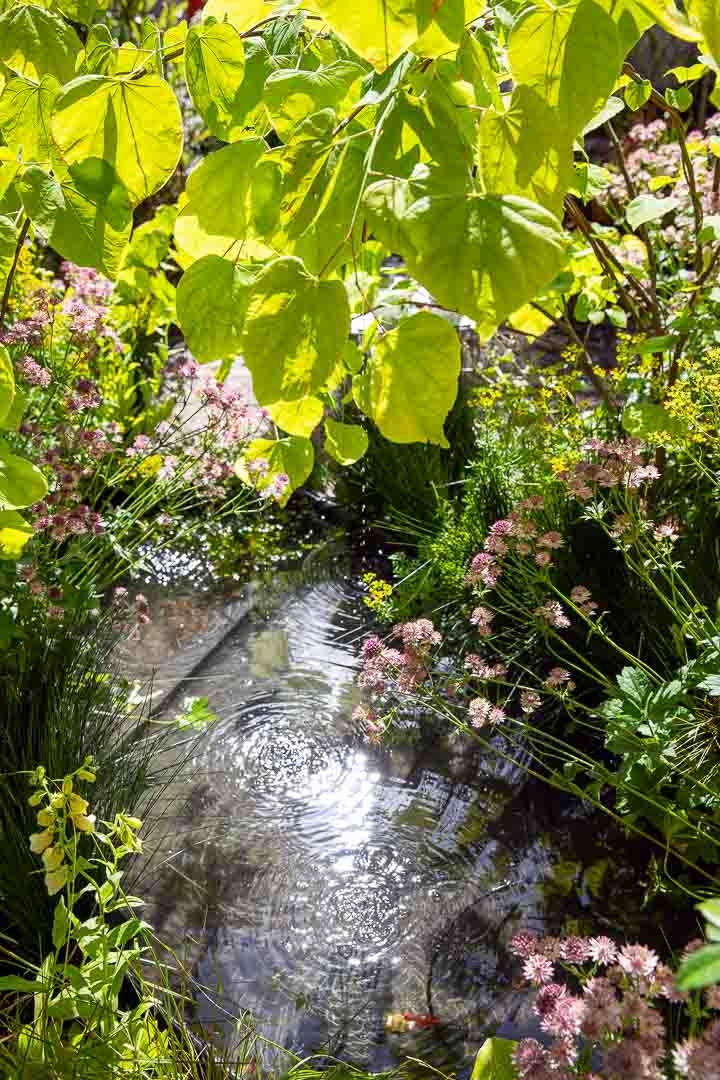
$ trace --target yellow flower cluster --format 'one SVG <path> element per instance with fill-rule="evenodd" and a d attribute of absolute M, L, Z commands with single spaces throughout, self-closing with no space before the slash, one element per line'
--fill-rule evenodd
<path fill-rule="evenodd" d="M 368 595 L 364 599 L 365 605 L 371 610 L 376 611 L 381 613 L 384 606 L 392 596 L 393 588 L 390 583 L 380 578 L 375 574 L 371 572 L 363 575 L 362 579 L 365 586 L 368 591 Z"/>
<path fill-rule="evenodd" d="M 41 806 L 37 813 L 37 822 L 42 830 L 30 835 L 30 849 L 32 853 L 41 856 L 45 873 L 45 886 L 51 896 L 63 889 L 70 879 L 70 869 L 66 859 L 68 846 L 75 833 L 92 833 L 95 827 L 95 816 L 88 813 L 88 802 L 73 790 L 73 781 L 75 777 L 91 782 L 95 780 L 95 775 L 87 764 L 64 778 L 56 791 L 52 791 L 42 769 L 36 771 L 35 779 L 40 788 L 29 798 L 30 806 Z"/>
<path fill-rule="evenodd" d="M 687 430 L 687 442 L 699 444 L 717 443 L 720 426 L 720 347 L 708 351 L 701 360 L 686 358 L 680 365 L 680 377 L 667 394 L 664 404 L 670 417 L 684 425 Z"/>

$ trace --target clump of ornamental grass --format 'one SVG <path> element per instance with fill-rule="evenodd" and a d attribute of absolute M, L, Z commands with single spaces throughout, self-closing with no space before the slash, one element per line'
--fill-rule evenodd
<path fill-rule="evenodd" d="M 1 929 L 31 956 L 37 956 L 49 939 L 53 917 L 46 897 L 28 874 L 27 835 L 34 815 L 27 804 L 26 773 L 40 760 L 53 776 L 70 771 L 76 762 L 91 754 L 100 771 L 94 798 L 98 813 L 107 818 L 123 808 L 149 807 L 169 777 L 158 778 L 152 765 L 157 754 L 174 735 L 169 729 L 149 725 L 143 699 L 137 700 L 137 691 L 116 673 L 113 654 L 119 635 L 128 632 L 128 618 L 114 609 L 102 616 L 90 605 L 67 610 L 63 619 L 54 618 L 41 603 L 31 608 L 25 599 L 21 624 L 16 624 L 11 648 L 4 650 L 0 659 L 0 713 L 3 717 L 0 798 L 0 832 L 3 854 L 0 864 Z"/>

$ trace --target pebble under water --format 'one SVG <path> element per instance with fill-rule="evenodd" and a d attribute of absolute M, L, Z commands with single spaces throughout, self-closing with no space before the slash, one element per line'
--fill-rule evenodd
<path fill-rule="evenodd" d="M 261 1036 L 300 1055 L 315 1053 L 345 1058 L 374 1071 L 412 1055 L 462 1072 L 488 1033 L 515 1035 L 533 1030 L 527 992 L 517 982 L 518 966 L 506 946 L 518 926 L 551 931 L 590 919 L 601 907 L 605 920 L 596 933 L 618 923 L 631 934 L 649 917 L 628 907 L 637 871 L 613 858 L 621 846 L 606 819 L 524 777 L 499 759 L 487 761 L 475 742 L 424 717 L 402 744 L 391 749 L 368 744 L 350 716 L 357 700 L 357 653 L 369 622 L 358 591 L 340 571 L 332 578 L 294 588 L 270 609 L 267 619 L 257 614 L 246 619 L 203 664 L 182 692 L 207 696 L 219 719 L 199 741 L 184 780 L 171 786 L 172 812 L 152 834 L 141 888 L 159 937 L 183 952 L 198 984 L 197 1015 L 228 1043 L 236 1036 L 234 1018 L 249 1011 Z M 436 1016 L 440 1023 L 426 1030 L 394 1035 L 384 1029 L 384 1014 L 408 1011 Z"/>

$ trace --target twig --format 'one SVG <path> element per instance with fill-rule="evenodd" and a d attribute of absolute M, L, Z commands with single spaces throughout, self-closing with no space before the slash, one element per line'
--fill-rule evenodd
<path fill-rule="evenodd" d="M 651 88 L 650 100 L 660 108 L 668 113 L 677 132 L 684 175 L 687 182 L 693 208 L 695 247 L 694 260 L 696 273 L 702 273 L 702 245 L 699 238 L 702 229 L 703 219 L 702 205 L 698 191 L 693 166 L 687 149 L 684 124 L 680 113 L 663 98 L 655 89 Z M 623 72 L 636 82 L 641 84 L 644 80 L 627 61 L 623 66 Z"/>
<path fill-rule="evenodd" d="M 653 246 L 651 242 L 647 225 L 642 225 L 638 230 L 647 250 L 649 272 L 650 270 L 650 289 L 653 306 L 653 316 L 656 333 L 661 334 L 663 327 L 657 297 L 657 282 L 658 272 L 657 257 Z M 617 161 L 622 174 L 631 200 L 637 196 L 637 190 L 628 170 L 621 142 L 618 138 L 612 124 L 609 120 L 605 125 L 616 155 Z"/>
<path fill-rule="evenodd" d="M 638 292 L 644 305 L 648 310 L 652 310 L 652 300 L 643 287 L 631 274 L 626 276 L 620 263 L 606 245 L 598 237 L 593 235 L 585 218 L 569 196 L 565 200 L 565 208 L 572 219 L 591 245 L 595 254 L 606 272 L 616 283 L 626 309 L 635 320 L 636 325 L 640 326 L 641 322 L 639 312 L 619 276 L 626 277 L 628 281 Z"/>
<path fill-rule="evenodd" d="M 0 329 L 3 326 L 9 302 L 10 295 L 15 274 L 21 251 L 29 230 L 30 224 L 30 218 L 26 217 L 19 233 L 11 266 L 8 273 L 2 298 L 0 305 Z"/>

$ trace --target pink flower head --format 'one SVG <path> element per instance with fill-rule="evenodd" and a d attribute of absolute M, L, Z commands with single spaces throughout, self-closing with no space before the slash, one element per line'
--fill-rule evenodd
<path fill-rule="evenodd" d="M 379 654 L 383 648 L 383 641 L 376 635 L 370 635 L 363 643 L 361 650 L 361 655 L 363 659 L 369 659 Z"/>
<path fill-rule="evenodd" d="M 545 547 L 551 549 L 558 549 L 564 546 L 565 542 L 562 536 L 562 534 L 556 531 L 549 531 L 538 538 L 538 546 Z"/>
<path fill-rule="evenodd" d="M 554 974 L 554 965 L 552 961 L 546 957 L 538 954 L 533 954 L 524 961 L 523 968 L 523 974 L 526 979 L 534 985 L 540 986 L 551 982 Z"/>
<path fill-rule="evenodd" d="M 491 722 L 491 716 L 494 708 L 489 700 L 479 697 L 472 700 L 468 707 L 468 711 L 471 725 L 476 728 L 479 729 Z"/>
<path fill-rule="evenodd" d="M 471 614 L 469 619 L 470 623 L 476 626 L 478 633 L 481 637 L 487 637 L 491 635 L 492 631 L 491 625 L 494 618 L 494 614 L 482 605 L 474 609 Z"/>
<path fill-rule="evenodd" d="M 540 951 L 540 938 L 536 934 L 526 931 L 520 931 L 512 937 L 509 948 L 512 953 L 521 958 L 525 959 L 532 955 L 534 955 Z"/>
<path fill-rule="evenodd" d="M 519 1041 L 513 1055 L 513 1060 L 520 1080 L 526 1080 L 545 1075 L 546 1064 L 547 1060 L 546 1052 L 542 1046 L 536 1039 L 526 1038 Z"/>
<path fill-rule="evenodd" d="M 564 629 L 570 626 L 570 621 L 559 602 L 555 600 L 549 600 L 537 608 L 534 613 L 550 625 L 559 629 Z"/>
<path fill-rule="evenodd" d="M 540 551 L 535 556 L 534 562 L 540 567 L 544 568 L 550 565 L 552 561 L 552 557 L 548 551 Z"/>
<path fill-rule="evenodd" d="M 525 689 L 520 693 L 520 704 L 522 712 L 529 715 L 536 711 L 542 703 L 541 697 L 536 691 Z"/>
<path fill-rule="evenodd" d="M 646 978 L 651 977 L 660 959 L 655 952 L 647 947 L 639 944 L 624 945 L 619 951 L 617 962 L 620 967 L 626 974 Z"/>
<path fill-rule="evenodd" d="M 561 942 L 560 947 L 560 958 L 571 963 L 583 963 L 588 960 L 591 954 L 589 941 L 579 936 L 570 936 Z"/>
<path fill-rule="evenodd" d="M 568 690 L 574 690 L 575 684 L 571 677 L 570 672 L 563 668 L 559 667 L 553 667 L 550 672 L 545 681 L 545 685 L 551 689 L 557 689 L 564 687 Z"/>
<path fill-rule="evenodd" d="M 48 369 L 41 366 L 30 356 L 25 356 L 18 364 L 18 369 L 28 383 L 39 387 L 46 388 L 50 383 L 52 379 L 52 374 Z"/>
<path fill-rule="evenodd" d="M 615 962 L 617 955 L 617 946 L 609 937 L 605 936 L 592 937 L 589 941 L 589 950 L 591 959 L 596 963 L 602 965 L 609 965 Z"/>

